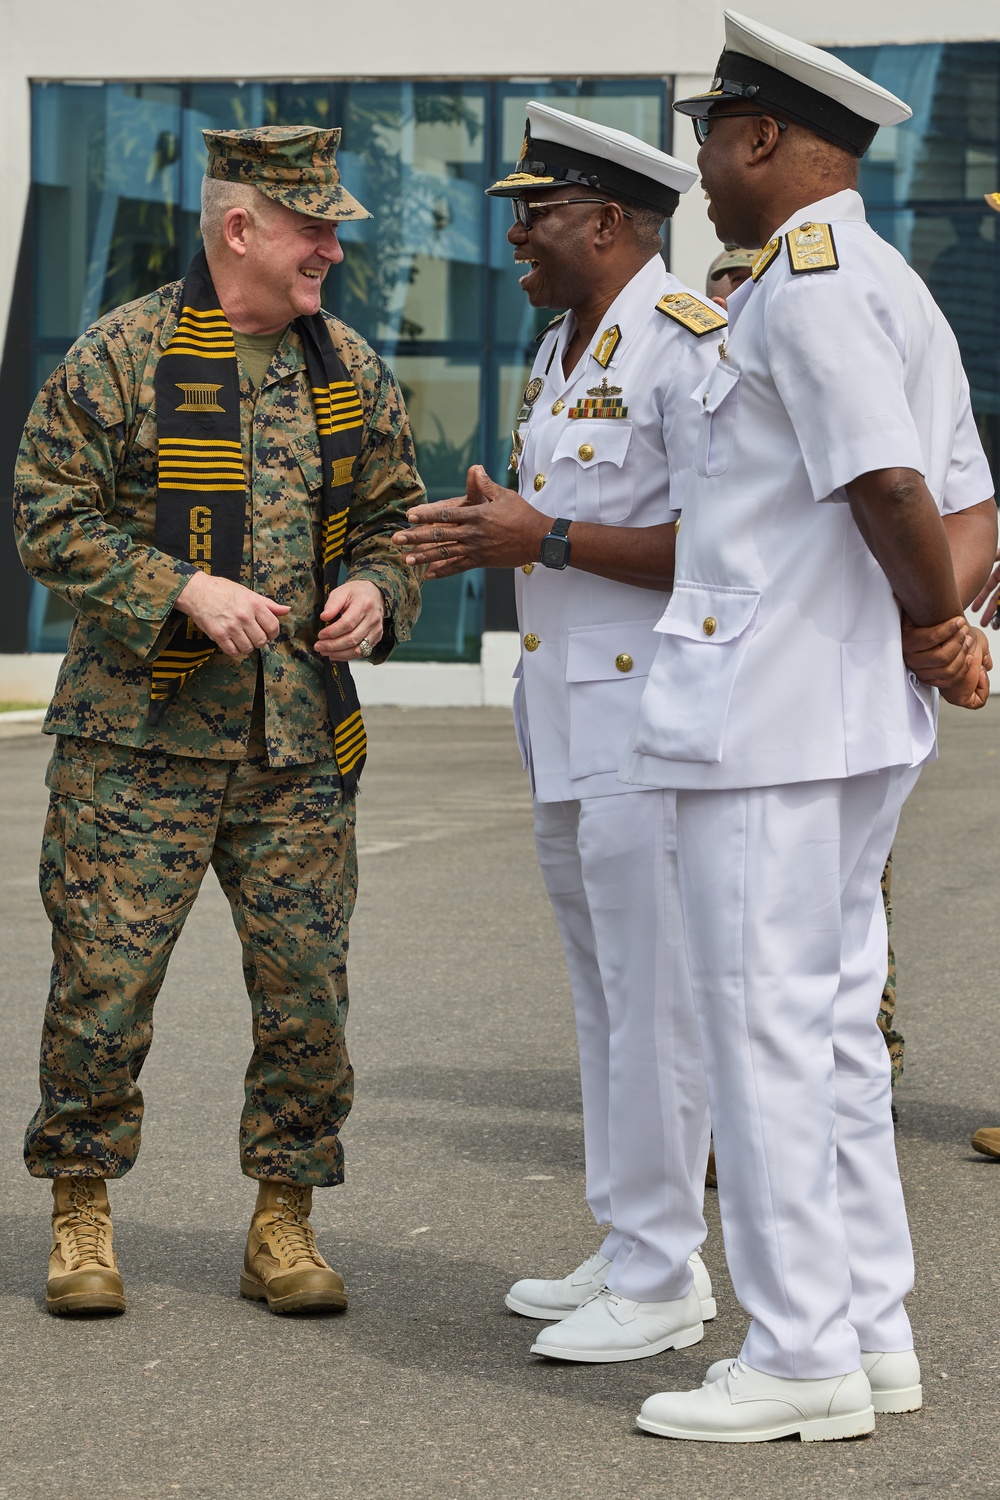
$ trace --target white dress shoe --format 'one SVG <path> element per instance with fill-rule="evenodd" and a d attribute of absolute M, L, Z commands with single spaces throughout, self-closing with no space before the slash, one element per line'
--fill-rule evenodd
<path fill-rule="evenodd" d="M 563 1279 L 523 1279 L 516 1282 L 511 1288 L 505 1299 L 506 1306 L 512 1311 L 526 1317 L 547 1320 L 560 1317 L 574 1310 L 603 1288 L 605 1274 L 611 1262 L 598 1253 L 593 1255 Z"/>
<path fill-rule="evenodd" d="M 699 1342 L 704 1336 L 700 1299 L 693 1286 L 684 1298 L 672 1301 L 639 1303 L 616 1295 L 605 1288 L 561 1321 L 542 1330 L 530 1352 L 550 1358 L 591 1363 L 617 1362 L 648 1357 L 670 1348 L 684 1348 Z"/>
<path fill-rule="evenodd" d="M 876 1414 L 903 1413 L 920 1409 L 922 1402 L 922 1391 L 919 1362 L 913 1350 L 900 1352 L 861 1352 L 861 1364 L 871 1386 L 873 1408 Z M 736 1362 L 733 1358 L 714 1362 L 706 1372 L 703 1385 L 711 1384 L 725 1376 Z"/>
<path fill-rule="evenodd" d="M 822 1380 L 785 1379 L 759 1372 L 737 1360 L 729 1362 L 721 1377 L 693 1391 L 658 1393 L 645 1401 L 636 1423 L 645 1431 L 670 1438 L 720 1442 L 760 1442 L 797 1434 L 801 1441 L 825 1441 L 858 1436 L 874 1430 L 875 1416 L 869 1383 L 863 1370 Z"/>
<path fill-rule="evenodd" d="M 505 1299 L 505 1304 L 512 1311 L 526 1317 L 547 1320 L 570 1313 L 604 1287 L 606 1273 L 611 1262 L 598 1253 L 592 1256 L 574 1271 L 562 1279 L 524 1279 L 514 1283 Z M 694 1284 L 700 1298 L 703 1322 L 715 1318 L 717 1310 L 709 1274 L 699 1254 L 695 1251 L 688 1260 L 694 1276 Z"/>
<path fill-rule="evenodd" d="M 897 1352 L 861 1352 L 861 1365 L 871 1384 L 874 1410 L 878 1414 L 904 1413 L 920 1409 L 922 1405 L 922 1388 L 919 1362 L 914 1350 Z"/>
<path fill-rule="evenodd" d="M 703 1321 L 709 1321 L 715 1318 L 717 1313 L 717 1305 L 714 1297 L 710 1275 L 699 1254 L 695 1252 L 688 1259 L 694 1278 L 694 1287 L 700 1298 Z"/>

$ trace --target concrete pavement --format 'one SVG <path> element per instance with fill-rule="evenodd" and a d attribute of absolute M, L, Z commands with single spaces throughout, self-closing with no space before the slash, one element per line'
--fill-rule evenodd
<path fill-rule="evenodd" d="M 942 760 L 925 773 L 904 815 L 894 877 L 901 1026 L 909 1043 L 898 1142 L 917 1248 L 918 1284 L 910 1305 L 925 1373 L 926 1410 L 912 1417 L 880 1418 L 874 1439 L 832 1444 L 705 1445 L 672 1443 L 637 1434 L 632 1418 L 649 1392 L 699 1382 L 708 1361 L 737 1351 L 745 1321 L 729 1288 L 713 1193 L 705 1258 L 717 1285 L 720 1312 L 699 1347 L 621 1366 L 548 1366 L 527 1353 L 535 1325 L 505 1312 L 502 1294 L 519 1274 L 562 1274 L 597 1245 L 582 1196 L 582 1147 L 573 1033 L 559 945 L 533 855 L 528 797 L 505 710 L 370 710 L 372 753 L 360 806 L 362 893 L 352 935 L 350 1036 L 359 1096 L 346 1136 L 348 1184 L 316 1198 L 322 1249 L 346 1277 L 352 1306 L 344 1318 L 283 1320 L 237 1297 L 237 1275 L 254 1188 L 239 1175 L 235 1135 L 250 1034 L 236 938 L 218 885 L 208 882 L 184 932 L 157 1009 L 157 1038 L 142 1081 L 148 1102 L 143 1150 L 135 1171 L 110 1189 L 130 1312 L 119 1321 L 75 1323 L 48 1318 L 42 1306 L 49 1197 L 20 1164 L 20 1132 L 34 1105 L 38 1030 L 46 984 L 48 935 L 35 884 L 48 746 L 30 725 L 0 742 L 3 1046 L 0 1056 L 0 1355 L 0 1498 L 37 1500 L 56 1494 L 113 1500 L 269 1496 L 278 1500 L 485 1497 L 489 1500 L 646 1500 L 868 1500 L 1000 1495 L 1000 1169 L 968 1149 L 974 1127 L 1000 1121 L 1000 940 L 994 928 L 996 847 L 1000 846 L 1000 706 L 975 715 L 945 712 Z"/>

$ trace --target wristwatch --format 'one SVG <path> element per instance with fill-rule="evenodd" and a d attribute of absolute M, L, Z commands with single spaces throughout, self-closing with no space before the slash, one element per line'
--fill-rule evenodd
<path fill-rule="evenodd" d="M 550 531 L 542 540 L 540 551 L 540 562 L 545 567 L 562 570 L 567 567 L 570 556 L 570 544 L 567 533 L 571 522 L 565 519 L 556 519 Z"/>

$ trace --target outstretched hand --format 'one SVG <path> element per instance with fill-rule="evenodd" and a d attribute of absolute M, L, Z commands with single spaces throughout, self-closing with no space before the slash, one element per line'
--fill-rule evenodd
<path fill-rule="evenodd" d="M 428 579 L 447 577 L 477 567 L 514 567 L 537 561 L 541 544 L 551 525 L 551 519 L 543 516 L 515 492 L 493 482 L 479 464 L 468 470 L 466 496 L 414 507 L 408 513 L 409 529 L 395 534 L 392 539 L 409 566 L 426 566 Z"/>

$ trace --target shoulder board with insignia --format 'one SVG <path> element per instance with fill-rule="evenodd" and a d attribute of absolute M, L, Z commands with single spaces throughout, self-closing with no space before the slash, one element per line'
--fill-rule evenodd
<path fill-rule="evenodd" d="M 827 224 L 806 223 L 787 233 L 786 239 L 790 269 L 793 274 L 799 274 L 838 269 L 839 265 L 831 226 Z"/>
<path fill-rule="evenodd" d="M 547 334 L 560 325 L 567 315 L 567 313 L 563 312 L 550 321 L 535 337 L 534 342 L 541 343 Z"/>
<path fill-rule="evenodd" d="M 673 293 L 662 296 L 656 304 L 656 309 L 679 323 L 699 338 L 727 326 L 727 319 L 722 310 L 704 303 L 697 298 L 687 293 Z"/>
<path fill-rule="evenodd" d="M 751 277 L 755 283 L 763 275 L 780 251 L 782 242 L 780 237 L 775 237 L 762 249 L 753 264 L 751 270 Z"/>

